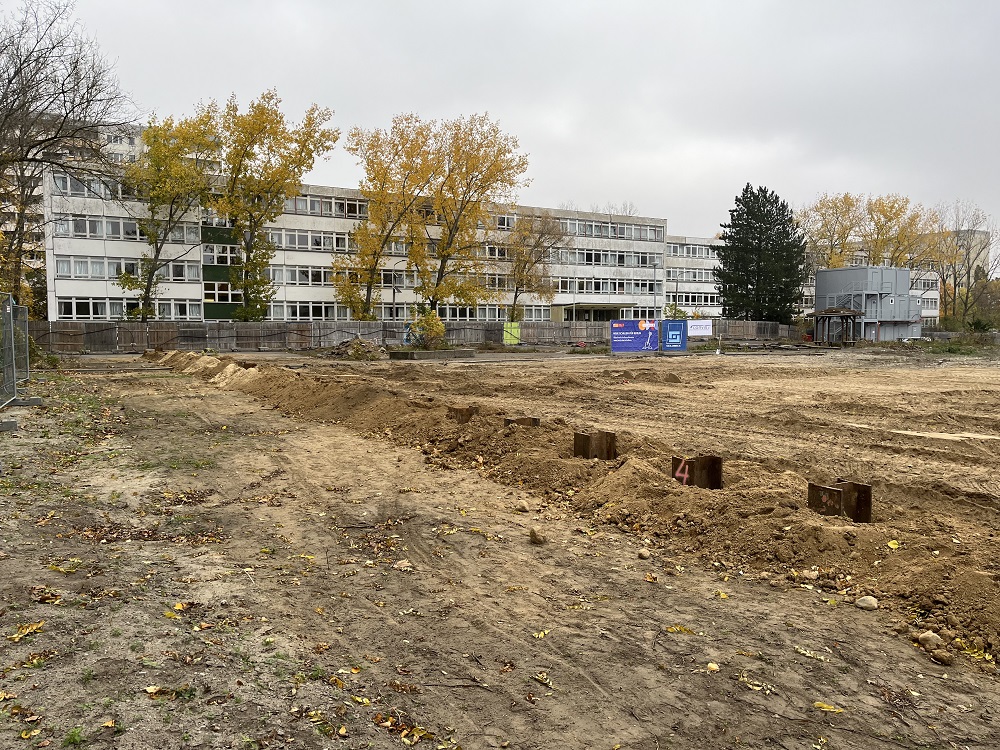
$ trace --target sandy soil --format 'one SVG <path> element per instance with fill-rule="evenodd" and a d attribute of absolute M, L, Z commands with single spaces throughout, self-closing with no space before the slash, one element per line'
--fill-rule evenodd
<path fill-rule="evenodd" d="M 1000 746 L 993 653 L 999 646 L 997 523 L 1000 382 L 994 362 L 865 355 L 716 357 L 644 360 L 577 357 L 439 364 L 347 363 L 294 357 L 215 358 L 176 353 L 153 360 L 91 359 L 79 364 L 128 371 L 70 374 L 31 384 L 45 406 L 10 410 L 21 429 L 0 435 L 0 581 L 0 747 L 221 748 L 509 747 L 514 748 L 991 748 Z M 875 523 L 816 515 L 805 507 L 806 481 L 828 482 L 839 476 L 874 485 Z M 723 455 L 725 488 L 716 492 L 681 486 L 669 477 L 671 455 Z M 572 458 L 572 432 L 595 428 L 617 431 L 621 457 L 609 463 Z M 447 406 L 479 406 L 467 425 L 450 418 Z M 539 416 L 538 428 L 503 426 L 503 417 Z M 941 640 L 933 657 L 915 639 L 929 630 Z M 863 594 L 879 598 L 879 610 L 863 612 L 852 603 Z"/>

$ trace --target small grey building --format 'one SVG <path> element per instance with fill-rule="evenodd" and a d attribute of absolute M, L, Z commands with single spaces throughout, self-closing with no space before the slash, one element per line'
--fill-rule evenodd
<path fill-rule="evenodd" d="M 827 343 L 843 342 L 848 343 L 859 340 L 878 341 L 891 341 L 921 336 L 921 309 L 919 296 L 911 294 L 909 269 L 874 266 L 858 266 L 845 268 L 818 270 L 816 274 L 816 340 Z"/>

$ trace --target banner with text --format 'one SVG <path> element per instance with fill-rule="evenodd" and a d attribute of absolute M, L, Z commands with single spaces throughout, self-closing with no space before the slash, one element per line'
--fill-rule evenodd
<path fill-rule="evenodd" d="M 658 351 L 657 328 L 657 321 L 644 319 L 638 320 L 619 320 L 611 321 L 611 349 L 613 354 L 631 352 L 654 352 Z"/>
<path fill-rule="evenodd" d="M 711 319 L 701 319 L 697 320 L 687 320 L 687 334 L 688 338 L 705 336 L 710 337 L 713 335 L 713 323 Z"/>

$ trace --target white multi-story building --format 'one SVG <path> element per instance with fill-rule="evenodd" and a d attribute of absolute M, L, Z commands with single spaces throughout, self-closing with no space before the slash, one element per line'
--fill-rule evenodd
<path fill-rule="evenodd" d="M 665 219 L 549 209 L 572 241 L 557 251 L 549 269 L 558 293 L 551 304 L 528 296 L 520 299 L 526 321 L 604 320 L 661 316 L 672 303 L 692 315 L 720 317 L 721 303 L 712 275 L 719 240 L 670 236 Z M 137 306 L 137 293 L 123 291 L 116 280 L 123 271 L 135 273 L 147 245 L 133 216 L 142 215 L 104 183 L 55 172 L 47 175 L 44 184 L 49 319 L 54 320 L 117 320 Z M 266 231 L 277 249 L 269 271 L 276 293 L 268 315 L 269 320 L 349 320 L 349 309 L 335 300 L 332 263 L 336 255 L 350 253 L 350 231 L 367 216 L 367 202 L 358 190 L 304 185 L 300 196 L 287 200 L 284 213 Z M 160 320 L 227 320 L 241 300 L 229 283 L 230 266 L 240 261 L 240 250 L 226 224 L 206 211 L 177 229 L 167 244 L 166 257 L 172 261 L 162 271 L 155 316 Z M 380 319 L 404 319 L 417 301 L 414 272 L 406 270 L 405 247 L 391 248 L 382 274 Z M 438 312 L 444 320 L 504 320 L 508 299 L 469 308 L 443 301 Z M 517 214 L 497 217 L 499 233 L 512 228 Z M 497 284 L 504 289 L 501 259 Z M 127 159 L 128 144 L 122 144 L 123 159 Z M 535 213 L 540 209 L 524 208 L 517 211 Z M 484 243 L 484 254 L 494 246 Z"/>

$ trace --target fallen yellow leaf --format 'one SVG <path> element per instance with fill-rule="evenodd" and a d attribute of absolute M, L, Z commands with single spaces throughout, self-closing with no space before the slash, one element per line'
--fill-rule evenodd
<path fill-rule="evenodd" d="M 537 639 L 542 639 L 551 632 L 550 628 L 533 633 L 533 637 Z"/>
<path fill-rule="evenodd" d="M 19 625 L 16 633 L 12 635 L 8 635 L 7 639 L 17 643 L 24 637 L 33 633 L 40 632 L 45 621 L 43 620 L 38 622 Z"/>
<path fill-rule="evenodd" d="M 817 701 L 812 705 L 816 708 L 822 711 L 837 713 L 841 713 L 845 710 L 822 702 Z"/>
<path fill-rule="evenodd" d="M 893 550 L 899 549 L 901 545 L 897 540 L 891 540 L 887 542 L 887 547 Z"/>

